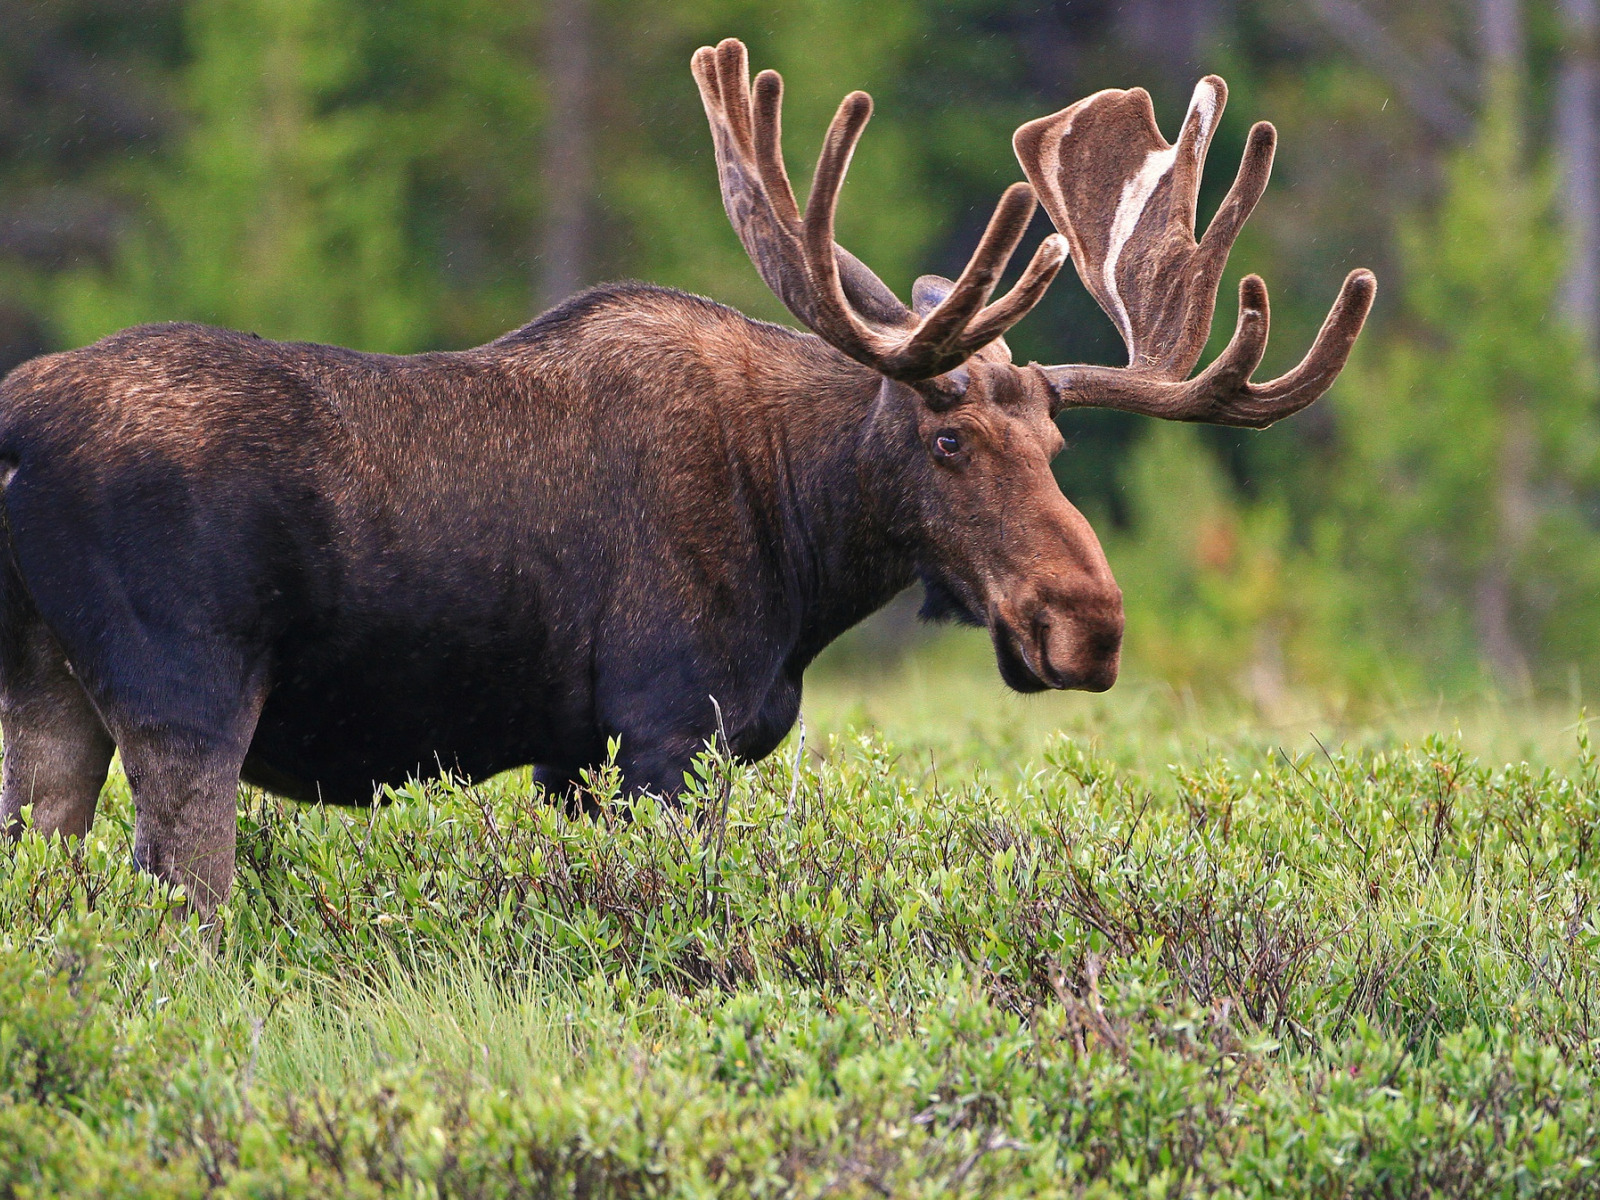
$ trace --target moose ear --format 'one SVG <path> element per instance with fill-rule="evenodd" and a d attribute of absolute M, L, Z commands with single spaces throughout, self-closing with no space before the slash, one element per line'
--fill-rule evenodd
<path fill-rule="evenodd" d="M 912 291 L 912 305 L 914 314 L 919 318 L 925 318 L 941 304 L 957 285 L 945 277 L 930 274 L 919 277 L 914 283 Z M 1012 358 L 1009 346 L 1003 336 L 995 338 L 971 356 L 976 359 L 1001 363 L 1010 363 Z"/>
<path fill-rule="evenodd" d="M 942 412 L 955 408 L 966 399 L 971 380 L 967 367 L 961 366 L 938 377 L 912 385 L 931 411 Z"/>
<path fill-rule="evenodd" d="M 912 291 L 912 307 L 915 314 L 920 317 L 925 317 L 941 304 L 955 287 L 954 281 L 941 276 L 929 274 L 919 277 L 914 283 Z"/>

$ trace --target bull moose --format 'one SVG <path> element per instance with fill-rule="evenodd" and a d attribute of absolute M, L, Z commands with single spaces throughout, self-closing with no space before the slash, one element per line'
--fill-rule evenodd
<path fill-rule="evenodd" d="M 1237 330 L 1219 358 L 1195 376 L 1228 250 L 1267 184 L 1276 136 L 1269 123 L 1254 126 L 1235 182 L 1200 241 L 1192 233 L 1202 162 L 1227 98 L 1221 78 L 1200 81 L 1175 144 L 1165 142 L 1143 89 L 1104 91 L 1018 129 L 1013 143 L 1028 181 L 1007 189 L 960 279 L 919 278 L 908 307 L 834 238 L 835 201 L 872 106 L 862 91 L 846 96 L 826 135 L 806 208 L 798 208 L 780 152 L 781 77 L 769 69 L 750 81 L 745 46 L 730 39 L 693 55 L 728 216 L 761 276 L 809 333 L 753 320 L 709 300 L 642 283 L 597 287 L 478 349 L 400 357 L 273 340 L 190 324 L 148 325 L 20 365 L 1 382 L 0 720 L 5 748 L 1 820 L 14 835 L 29 804 L 37 830 L 77 836 L 89 829 L 114 750 L 120 750 L 136 807 L 134 858 L 210 913 L 232 888 L 238 780 L 306 801 L 369 802 L 376 786 L 445 768 L 475 778 L 527 763 L 556 792 L 618 740 L 624 785 L 671 795 L 722 717 L 731 751 L 749 760 L 771 753 L 797 718 L 804 669 L 829 642 L 920 578 L 929 616 L 988 626 L 1002 678 L 1016 690 L 1109 688 L 1118 673 L 1122 598 L 1092 528 L 1055 485 L 1049 462 L 1064 445 L 1052 418 L 1065 407 L 1104 406 L 1178 420 L 1262 427 L 1315 401 L 1340 372 L 1375 295 L 1371 272 L 1352 271 L 1305 361 L 1275 381 L 1251 383 L 1268 335 L 1267 290 L 1256 275 L 1242 280 Z M 1068 256 L 1129 347 L 1127 367 L 1014 365 L 1002 335 L 1036 304 Z M 1039 201 L 1055 225 L 1008 294 L 989 300 Z"/>

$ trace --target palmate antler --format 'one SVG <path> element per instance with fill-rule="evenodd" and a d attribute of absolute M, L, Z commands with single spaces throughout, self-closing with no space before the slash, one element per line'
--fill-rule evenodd
<path fill-rule="evenodd" d="M 1197 85 L 1177 143 L 1170 146 L 1158 131 L 1148 93 L 1141 89 L 1103 91 L 1018 129 L 1013 140 L 1018 158 L 1058 230 L 1067 237 L 1080 277 L 1121 332 L 1130 354 L 1129 367 L 1043 366 L 1061 407 L 1106 407 L 1180 420 L 1262 428 L 1321 397 L 1340 372 L 1373 301 L 1377 281 L 1369 270 L 1351 272 L 1307 357 L 1289 373 L 1262 384 L 1249 381 L 1265 350 L 1269 323 L 1266 285 L 1254 274 L 1241 281 L 1239 323 L 1227 348 L 1203 373 L 1188 379 L 1209 335 L 1217 287 L 1230 248 L 1268 183 L 1276 138 L 1275 129 L 1265 121 L 1253 126 L 1236 180 L 1199 243 L 1193 233 L 1201 165 L 1227 98 L 1226 84 L 1210 75 Z"/>
<path fill-rule="evenodd" d="M 695 53 L 692 66 L 712 129 L 724 203 L 733 226 L 763 279 L 801 322 L 841 352 L 891 378 L 913 383 L 948 372 L 1000 337 L 1037 303 L 1067 257 L 1066 243 L 1055 234 L 1042 243 L 1014 288 L 998 301 L 987 302 L 1036 207 L 1032 188 L 1022 182 L 1006 190 L 964 272 L 938 304 L 921 317 L 905 306 L 865 265 L 834 242 L 834 211 L 850 158 L 871 114 L 871 98 L 859 90 L 846 96 L 828 130 L 804 214 L 799 211 L 781 156 L 781 77 L 771 69 L 761 72 L 750 86 L 746 48 L 737 39 L 729 39 Z"/>

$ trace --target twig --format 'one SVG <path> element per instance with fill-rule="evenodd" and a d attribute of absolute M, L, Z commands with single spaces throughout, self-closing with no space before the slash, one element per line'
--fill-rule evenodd
<path fill-rule="evenodd" d="M 717 718 L 719 748 L 714 751 L 721 780 L 721 790 L 714 857 L 708 862 L 703 878 L 708 917 L 714 904 L 713 888 L 720 886 L 720 868 L 725 846 L 728 810 L 732 783 L 730 770 L 732 761 L 721 705 L 713 694 L 710 698 Z M 725 916 L 731 919 L 731 912 L 725 902 Z"/>
<path fill-rule="evenodd" d="M 798 787 L 805 746 L 806 731 L 803 714 L 799 718 L 799 736 L 793 766 L 791 783 L 786 804 L 786 825 L 792 825 L 794 808 Z"/>
<path fill-rule="evenodd" d="M 720 862 L 725 842 L 728 809 L 731 791 L 731 779 L 729 769 L 732 763 L 731 750 L 726 731 L 722 709 L 714 695 L 710 697 L 717 719 L 720 750 L 718 757 L 719 774 L 721 775 L 721 791 L 718 824 L 717 851 L 717 861 Z"/>
<path fill-rule="evenodd" d="M 959 1166 L 949 1181 L 949 1185 L 952 1189 L 960 1186 L 972 1170 L 986 1154 L 999 1150 L 1026 1150 L 1025 1144 L 1010 1138 L 997 1131 L 993 1133 L 972 1153 Z"/>
<path fill-rule="evenodd" d="M 1333 804 L 1328 797 L 1287 754 L 1280 745 L 1279 752 L 1284 761 L 1315 794 L 1319 796 L 1338 822 L 1345 836 L 1363 855 L 1363 866 L 1370 865 L 1371 853 L 1370 846 L 1357 838 L 1337 806 Z"/>

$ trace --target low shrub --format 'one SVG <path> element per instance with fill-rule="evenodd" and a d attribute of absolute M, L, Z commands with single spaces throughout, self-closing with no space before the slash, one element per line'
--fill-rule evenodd
<path fill-rule="evenodd" d="M 1600 1193 L 1594 1087 L 1597 934 L 1592 907 L 1599 772 L 1586 744 L 1571 770 L 1482 766 L 1451 741 L 1346 754 L 1237 753 L 1150 776 L 1058 742 L 1037 771 L 942 785 L 869 734 L 832 742 L 820 759 L 740 767 L 707 755 L 680 810 L 618 797 L 613 771 L 590 780 L 601 816 L 571 820 L 521 777 L 411 785 L 368 812 L 241 796 L 239 883 L 215 930 L 204 930 L 128 862 L 126 788 L 113 787 L 93 836 L 70 847 L 25 835 L 0 868 L 0 1195 L 346 1195 L 967 1194 L 1498 1195 Z"/>

